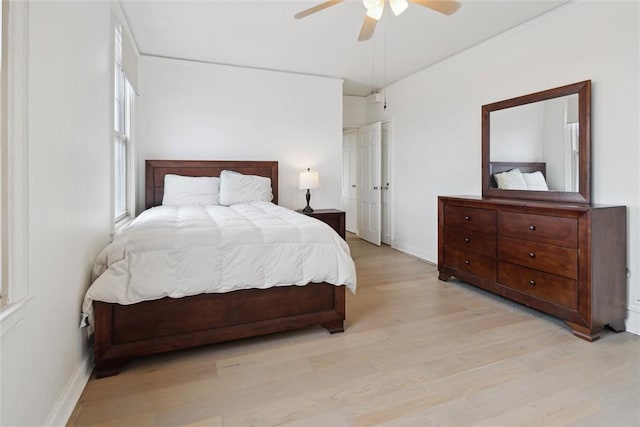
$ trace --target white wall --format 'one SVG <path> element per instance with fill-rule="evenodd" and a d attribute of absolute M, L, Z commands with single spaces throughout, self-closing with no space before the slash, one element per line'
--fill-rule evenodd
<path fill-rule="evenodd" d="M 569 99 L 559 98 L 543 102 L 543 122 L 544 128 L 542 134 L 543 159 L 546 163 L 546 178 L 548 186 L 551 190 L 572 191 L 578 191 L 571 184 L 569 177 L 577 175 L 573 170 L 572 161 L 573 156 L 571 139 L 567 127 L 566 115 Z M 571 103 L 577 108 L 577 95 L 572 95 L 576 99 L 575 103 Z"/>
<path fill-rule="evenodd" d="M 525 105 L 491 112 L 491 161 L 511 162 L 534 161 L 540 162 L 545 160 L 543 156 L 544 126 L 544 103 L 534 103 Z"/>
<path fill-rule="evenodd" d="M 369 100 L 365 97 L 353 96 L 343 96 L 343 129 L 357 128 L 367 124 L 366 119 L 366 106 Z"/>
<path fill-rule="evenodd" d="M 138 100 L 138 157 L 141 171 L 147 159 L 279 160 L 279 204 L 294 209 L 303 208 L 306 203 L 303 190 L 298 189 L 298 173 L 309 167 L 320 174 L 320 188 L 312 191 L 311 206 L 315 208 L 341 208 L 342 128 L 342 80 L 336 79 L 142 56 L 140 64 L 141 94 Z M 140 175 L 139 209 L 142 205 L 144 174 Z"/>
<path fill-rule="evenodd" d="M 437 195 L 481 195 L 481 105 L 587 79 L 592 79 L 593 199 L 596 204 L 626 204 L 628 216 L 629 316 L 626 328 L 640 334 L 640 252 L 639 144 L 640 89 L 639 84 L 639 3 L 623 2 L 573 2 L 526 24 L 400 81 L 388 88 L 386 113 L 376 106 L 367 113 L 369 123 L 384 116 L 393 120 L 394 135 L 392 150 L 393 214 L 395 247 L 430 261 L 437 262 Z"/>
<path fill-rule="evenodd" d="M 6 317 L 2 319 L 1 348 L 1 392 L 0 425 L 24 425 L 65 424 L 86 382 L 90 368 L 85 331 L 79 328 L 81 301 L 89 282 L 90 267 L 96 254 L 110 239 L 111 221 L 111 154 L 112 110 L 111 103 L 112 59 L 111 5 L 107 2 L 29 2 L 28 7 L 28 189 L 28 283 L 19 284 L 27 287 L 30 298 L 22 308 L 11 316 L 12 328 L 7 329 Z"/>

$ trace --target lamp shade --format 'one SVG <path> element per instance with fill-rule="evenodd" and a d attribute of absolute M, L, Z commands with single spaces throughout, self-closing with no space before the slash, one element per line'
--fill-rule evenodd
<path fill-rule="evenodd" d="M 314 189 L 319 187 L 319 174 L 316 172 L 311 172 L 308 168 L 308 170 L 299 174 L 299 189 Z"/>

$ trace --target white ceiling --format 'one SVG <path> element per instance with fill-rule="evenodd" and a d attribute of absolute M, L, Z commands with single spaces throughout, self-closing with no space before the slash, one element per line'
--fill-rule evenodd
<path fill-rule="evenodd" d="M 414 4 L 398 17 L 386 10 L 372 39 L 365 42 L 356 42 L 364 17 L 365 9 L 361 0 L 349 0 L 303 19 L 295 20 L 292 15 L 325 0 L 198 0 L 194 1 L 140 0 L 119 0 L 141 54 L 335 77 L 344 79 L 344 94 L 364 96 L 379 88 L 453 55 L 563 4 L 568 0 L 461 0 L 462 8 L 454 15 L 446 16 Z"/>

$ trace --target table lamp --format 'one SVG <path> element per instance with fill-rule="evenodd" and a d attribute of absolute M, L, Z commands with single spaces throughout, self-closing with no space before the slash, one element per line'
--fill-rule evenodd
<path fill-rule="evenodd" d="M 299 173 L 299 189 L 306 189 L 306 207 L 301 212 L 308 213 L 314 212 L 313 211 L 309 204 L 311 196 L 310 195 L 310 189 L 314 189 L 319 187 L 319 174 L 316 172 L 311 172 L 309 167 L 307 171 Z"/>

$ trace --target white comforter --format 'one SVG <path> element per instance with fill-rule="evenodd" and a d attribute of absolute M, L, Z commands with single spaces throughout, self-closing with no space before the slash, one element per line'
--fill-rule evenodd
<path fill-rule="evenodd" d="M 92 300 L 128 304 L 168 297 L 176 298 L 204 293 L 220 293 L 240 289 L 292 285 L 302 285 L 312 282 L 326 282 L 337 285 L 345 285 L 354 293 L 356 286 L 355 268 L 347 243 L 325 223 L 268 202 L 254 202 L 229 206 L 184 206 L 180 207 L 160 206 L 143 212 L 98 255 L 93 268 L 94 281 L 86 294 L 83 305 L 83 323 L 92 323 Z"/>

